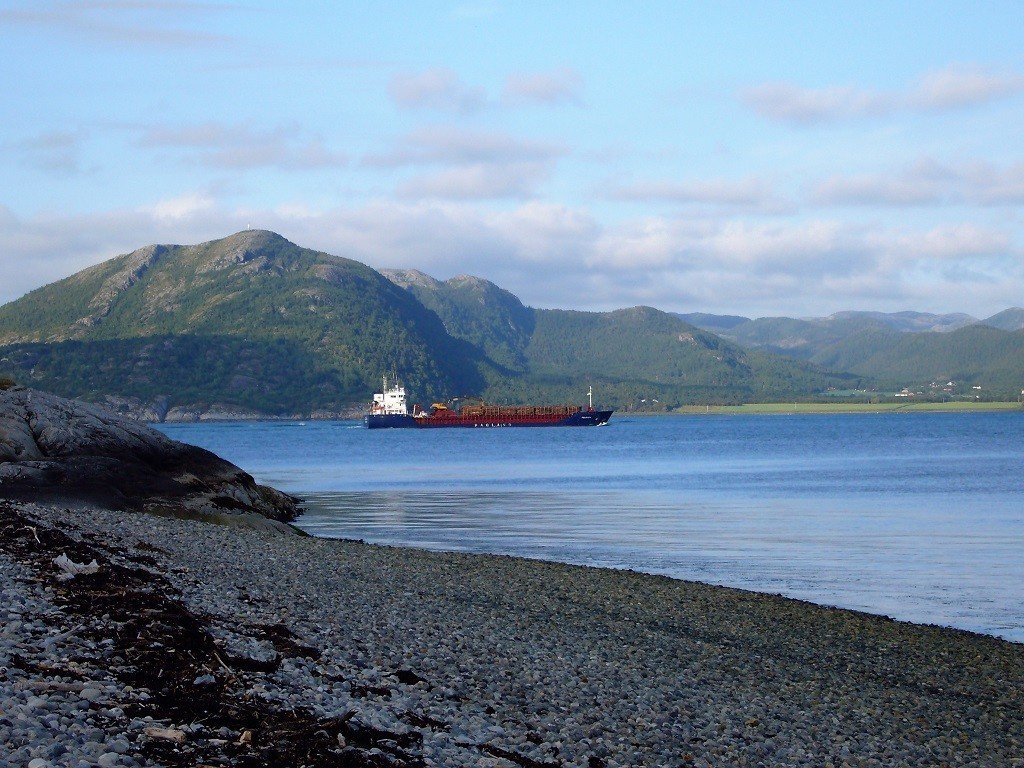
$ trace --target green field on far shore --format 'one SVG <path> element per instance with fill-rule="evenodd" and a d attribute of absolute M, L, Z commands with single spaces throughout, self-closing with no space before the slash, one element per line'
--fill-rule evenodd
<path fill-rule="evenodd" d="M 737 414 L 858 413 L 895 412 L 970 412 L 993 411 L 1024 411 L 1024 405 L 1017 402 L 949 401 L 945 402 L 820 403 L 758 403 L 724 406 L 684 406 L 676 409 L 671 413 L 688 414 Z"/>

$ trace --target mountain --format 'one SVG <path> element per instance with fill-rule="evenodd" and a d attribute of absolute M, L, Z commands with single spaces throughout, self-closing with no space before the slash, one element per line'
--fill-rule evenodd
<path fill-rule="evenodd" d="M 744 345 L 803 359 L 814 359 L 819 352 L 861 332 L 892 330 L 911 333 L 932 332 L 950 332 L 978 322 L 976 318 L 960 313 L 940 315 L 909 311 L 893 313 L 862 311 L 844 311 L 825 317 L 800 319 L 784 317 L 771 317 L 752 320 L 730 316 L 700 315 L 680 316 L 696 318 L 694 324 Z"/>
<path fill-rule="evenodd" d="M 1014 331 L 1024 329 L 1024 308 L 1015 307 L 1003 311 L 987 319 L 980 321 L 980 324 L 1008 331 Z"/>
<path fill-rule="evenodd" d="M 732 402 L 761 398 L 791 397 L 795 391 L 806 396 L 832 386 L 848 386 L 853 378 L 829 373 L 809 363 L 785 360 L 747 349 L 682 321 L 679 317 L 646 306 L 601 313 L 526 308 L 514 295 L 481 278 L 461 276 L 442 283 L 417 271 L 389 270 L 383 273 L 414 294 L 423 304 L 437 312 L 449 333 L 480 348 L 491 360 L 503 367 L 503 375 L 490 378 L 486 394 L 489 399 L 512 402 L 532 400 L 579 402 L 582 381 L 598 388 L 601 402 L 636 408 L 709 401 Z"/>
<path fill-rule="evenodd" d="M 721 335 L 742 324 L 751 322 L 751 318 L 733 315 L 717 315 L 705 313 L 674 313 L 683 321 L 695 326 Z"/>
<path fill-rule="evenodd" d="M 535 324 L 534 311 L 524 306 L 516 296 L 488 281 L 475 277 L 463 275 L 441 282 L 417 270 L 381 270 L 382 274 L 393 282 L 411 292 L 423 305 L 437 314 L 450 334 L 466 341 L 479 348 L 496 364 L 511 372 L 524 372 L 528 366 L 524 351 L 533 333 Z"/>
<path fill-rule="evenodd" d="M 889 313 L 873 311 L 844 311 L 819 319 L 823 323 L 837 323 L 848 321 L 869 323 L 874 322 L 900 331 L 911 332 L 950 332 L 977 322 L 976 318 L 963 313 L 938 314 L 908 311 Z"/>
<path fill-rule="evenodd" d="M 655 396 L 661 403 L 744 402 L 785 398 L 798 391 L 806 396 L 833 386 L 856 386 L 853 378 L 830 373 L 812 364 L 776 357 L 756 350 L 750 350 L 688 324 L 673 315 L 648 307 L 636 307 L 604 313 L 591 313 L 560 310 L 537 310 L 537 326 L 526 352 L 532 376 L 556 383 L 561 377 L 578 378 L 586 371 L 599 371 L 602 383 L 617 393 L 618 400 L 633 403 Z"/>
<path fill-rule="evenodd" d="M 178 405 L 207 410 L 215 405 L 267 414 L 296 414 L 337 410 L 368 399 L 382 373 L 398 369 L 413 389 L 470 390 L 482 387 L 481 356 L 472 346 L 447 335 L 437 315 L 371 268 L 351 260 L 302 248 L 267 231 L 244 231 L 223 239 L 197 245 L 151 245 L 87 269 L 0 307 L 0 363 L 16 378 L 60 395 L 93 398 L 112 394 L 153 404 L 156 418 Z"/>
<path fill-rule="evenodd" d="M 735 323 L 735 316 L 691 315 L 707 329 L 717 329 L 723 337 L 749 348 L 800 359 L 829 370 L 842 371 L 877 383 L 881 389 L 898 390 L 908 387 L 926 395 L 945 396 L 951 391 L 994 399 L 1014 399 L 1024 385 L 1024 355 L 1021 350 L 1024 309 L 1014 307 L 982 321 L 962 313 L 936 314 L 906 311 L 894 313 L 846 311 L 819 318 L 762 318 Z"/>
<path fill-rule="evenodd" d="M 198 245 L 151 245 L 79 272 L 0 308 L 0 374 L 61 395 L 108 401 L 154 420 L 217 416 L 330 414 L 363 407 L 384 373 L 398 373 L 415 399 L 425 402 L 461 394 L 479 394 L 492 401 L 583 401 L 586 386 L 594 386 L 602 403 L 615 407 L 663 407 L 684 403 L 804 396 L 848 381 L 807 363 L 781 359 L 745 349 L 655 309 L 641 307 L 608 313 L 537 310 L 524 306 L 518 298 L 486 280 L 464 275 L 442 282 L 414 270 L 388 270 L 386 276 L 352 260 L 300 247 L 269 231 L 248 231 Z"/>
<path fill-rule="evenodd" d="M 975 393 L 988 399 L 1014 399 L 1024 386 L 1024 330 L 1005 331 L 982 324 L 974 324 L 948 332 L 906 333 L 890 329 L 867 330 L 843 339 L 830 347 L 818 351 L 811 359 L 816 364 L 830 368 L 853 372 L 891 388 L 910 387 L 929 394 L 932 389 L 965 394 Z"/>
<path fill-rule="evenodd" d="M 442 282 L 415 270 L 376 271 L 356 261 L 300 247 L 269 231 L 247 231 L 198 245 L 151 245 L 89 268 L 0 307 L 0 376 L 55 394 L 108 403 L 147 420 L 253 416 L 321 416 L 360 412 L 385 374 L 398 374 L 415 402 L 427 403 L 459 395 L 479 395 L 491 402 L 584 402 L 590 386 L 599 404 L 620 409 L 663 409 L 689 404 L 809 399 L 826 389 L 870 388 L 880 381 L 897 388 L 944 379 L 1017 393 L 1024 377 L 1023 333 L 977 324 L 942 333 L 919 329 L 953 327 L 966 317 L 949 315 L 848 313 L 812 320 L 695 315 L 689 318 L 720 329 L 721 335 L 649 306 L 597 313 L 533 308 L 489 281 L 463 275 Z M 993 323 L 1019 323 L 1012 311 L 992 318 Z"/>

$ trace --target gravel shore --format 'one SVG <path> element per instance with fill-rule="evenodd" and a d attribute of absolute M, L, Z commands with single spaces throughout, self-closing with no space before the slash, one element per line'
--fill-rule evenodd
<path fill-rule="evenodd" d="M 776 597 L 633 573 L 489 556 L 433 553 L 104 510 L 0 502 L 0 766 L 259 766 L 263 765 L 488 766 L 1024 766 L 1024 645 L 961 631 L 922 626 Z M 98 573 L 61 580 L 53 558 L 64 552 L 78 564 L 97 559 Z"/>

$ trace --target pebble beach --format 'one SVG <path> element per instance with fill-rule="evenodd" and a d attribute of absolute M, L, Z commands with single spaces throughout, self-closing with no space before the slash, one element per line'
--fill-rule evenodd
<path fill-rule="evenodd" d="M 1024 766 L 1024 645 L 961 631 L 923 626 L 777 597 L 640 574 L 494 556 L 437 553 L 85 507 L 0 502 L 0 766 L 305 765 L 458 766 Z M 62 553 L 77 563 L 97 562 L 97 573 L 71 576 L 52 562 Z"/>

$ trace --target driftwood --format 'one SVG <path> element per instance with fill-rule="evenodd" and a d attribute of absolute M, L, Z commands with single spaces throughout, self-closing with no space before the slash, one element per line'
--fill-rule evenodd
<path fill-rule="evenodd" d="M 184 731 L 177 729 L 152 726 L 145 729 L 144 734 L 150 738 L 171 741 L 177 743 L 184 743 L 187 737 Z"/>

